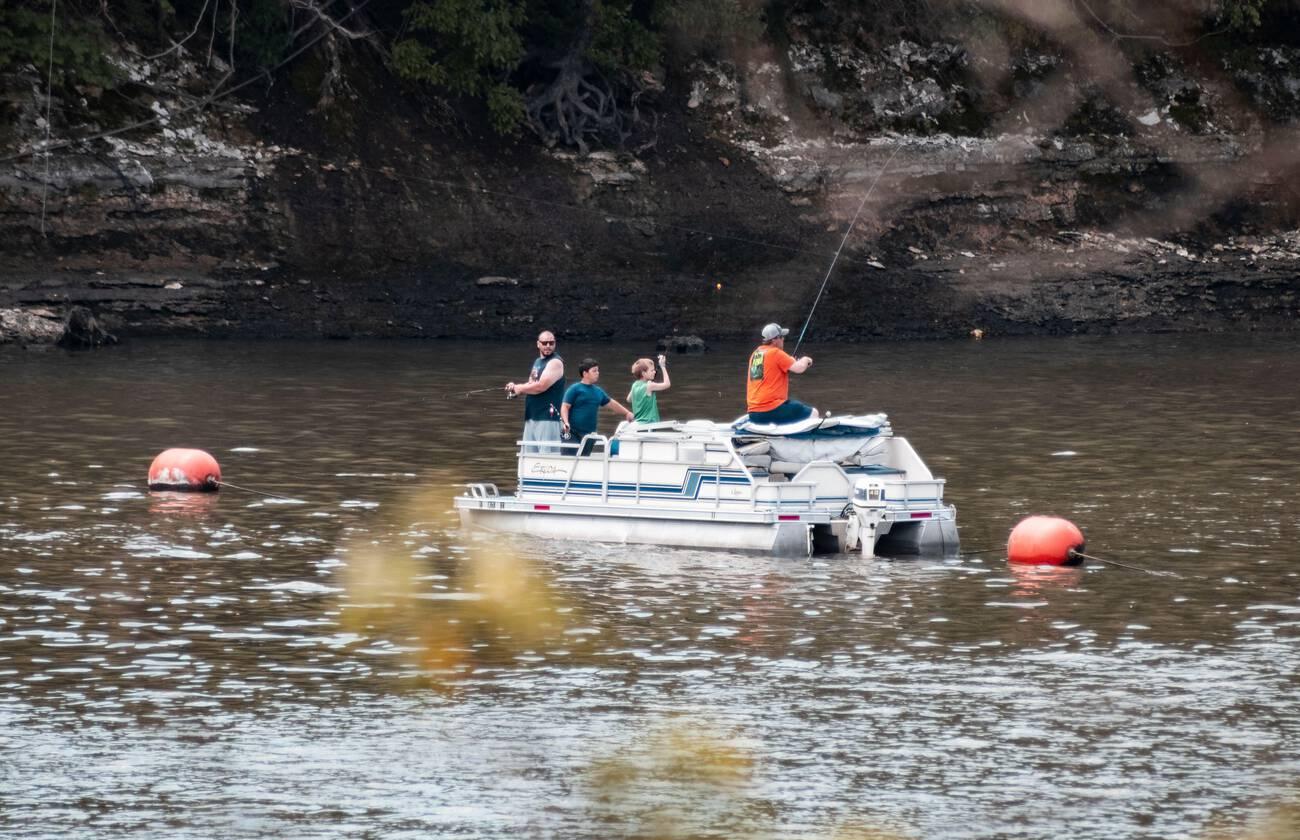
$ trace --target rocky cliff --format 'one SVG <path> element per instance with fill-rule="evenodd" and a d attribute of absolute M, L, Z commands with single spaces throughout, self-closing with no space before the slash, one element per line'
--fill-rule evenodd
<path fill-rule="evenodd" d="M 1115 331 L 1291 328 L 1300 312 L 1299 48 L 1251 43 L 1220 54 L 1106 41 L 1026 47 L 987 37 L 920 42 L 829 36 L 811 23 L 781 43 L 650 80 L 653 128 L 634 147 L 583 154 L 544 147 L 531 137 L 502 139 L 450 107 L 399 85 L 362 52 L 350 53 L 347 82 L 321 93 L 327 69 L 309 54 L 270 81 L 215 98 L 220 70 L 177 52 L 161 61 L 122 58 L 126 81 L 113 91 L 88 90 L 50 100 L 35 67 L 4 78 L 0 142 L 0 338 L 39 340 L 72 305 L 88 306 L 119 336 L 169 334 L 221 336 L 523 336 L 545 326 L 571 337 L 653 337 L 673 332 L 744 338 L 765 320 L 802 321 L 855 215 L 817 314 L 813 335 L 825 339 Z"/>

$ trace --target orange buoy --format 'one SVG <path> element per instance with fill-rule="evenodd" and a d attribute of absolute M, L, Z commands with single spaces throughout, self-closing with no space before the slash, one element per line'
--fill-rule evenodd
<path fill-rule="evenodd" d="M 1010 563 L 1049 565 L 1079 565 L 1083 560 L 1073 552 L 1084 552 L 1085 538 L 1079 528 L 1066 519 L 1048 516 L 1030 516 L 1017 524 L 1011 532 L 1007 545 L 1008 559 Z"/>
<path fill-rule="evenodd" d="M 203 450 L 179 448 L 173 448 L 161 452 L 151 464 L 148 475 L 149 490 L 218 491 L 221 478 L 220 467 L 212 455 Z"/>

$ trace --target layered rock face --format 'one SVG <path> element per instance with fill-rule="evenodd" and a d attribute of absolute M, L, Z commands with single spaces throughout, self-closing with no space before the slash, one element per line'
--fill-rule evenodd
<path fill-rule="evenodd" d="M 838 251 L 813 334 L 823 339 L 1170 329 L 1287 328 L 1295 323 L 1300 289 L 1300 147 L 1292 126 L 1300 108 L 1300 49 L 1256 46 L 1224 57 L 1209 71 L 1158 50 L 1136 57 L 1112 49 L 1035 51 L 982 40 L 854 46 L 795 31 L 784 47 L 766 46 L 733 61 L 696 64 L 686 79 L 671 79 L 654 101 L 658 129 L 638 148 L 587 155 L 544 149 L 528 138 L 503 140 L 430 110 L 390 82 L 343 90 L 325 106 L 309 83 L 250 88 L 210 102 L 213 71 L 185 61 L 128 67 L 136 127 L 121 133 L 100 99 L 47 101 L 36 71 L 7 78 L 0 189 L 0 339 L 47 340 L 70 306 L 85 305 L 117 336 L 172 334 L 239 336 L 523 336 L 545 325 L 570 337 L 749 336 L 762 322 L 802 320 Z"/>

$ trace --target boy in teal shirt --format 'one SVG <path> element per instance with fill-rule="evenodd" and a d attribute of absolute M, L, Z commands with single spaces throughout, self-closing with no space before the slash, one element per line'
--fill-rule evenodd
<path fill-rule="evenodd" d="M 596 433 L 598 425 L 598 410 L 601 406 L 608 405 L 630 422 L 634 415 L 611 397 L 596 384 L 599 378 L 599 365 L 594 359 L 586 358 L 577 367 L 582 380 L 570 386 L 564 394 L 561 409 L 562 430 L 570 441 L 581 441 L 586 435 Z M 579 454 L 584 456 L 590 453 L 594 442 L 588 441 Z"/>

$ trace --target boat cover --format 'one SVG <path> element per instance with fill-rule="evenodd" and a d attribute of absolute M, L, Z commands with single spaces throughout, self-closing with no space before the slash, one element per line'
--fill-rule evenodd
<path fill-rule="evenodd" d="M 731 425 L 736 434 L 748 437 L 760 437 L 769 441 L 772 460 L 795 463 L 808 463 L 815 460 L 826 460 L 836 463 L 865 464 L 875 461 L 883 454 L 883 440 L 878 436 L 889 427 L 887 414 L 878 413 L 866 415 L 851 415 L 808 419 L 788 424 L 768 424 L 750 423 L 747 414 L 738 419 Z"/>

